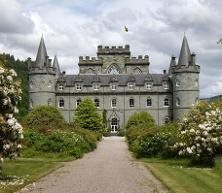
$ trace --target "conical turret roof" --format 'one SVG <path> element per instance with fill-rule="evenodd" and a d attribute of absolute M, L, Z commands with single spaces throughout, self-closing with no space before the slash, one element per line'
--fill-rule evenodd
<path fill-rule="evenodd" d="M 55 68 L 56 72 L 56 77 L 58 78 L 60 76 L 61 72 L 58 60 L 57 55 L 55 55 L 53 62 L 53 68 Z"/>
<path fill-rule="evenodd" d="M 45 45 L 43 36 L 42 35 L 38 50 L 35 64 L 37 67 L 42 67 L 46 65 L 47 63 L 47 55 L 48 57 Z"/>
<path fill-rule="evenodd" d="M 179 60 L 178 61 L 178 65 L 183 65 L 188 66 L 190 61 L 191 61 L 191 54 L 188 43 L 186 36 L 184 35 L 182 44 L 180 52 Z"/>

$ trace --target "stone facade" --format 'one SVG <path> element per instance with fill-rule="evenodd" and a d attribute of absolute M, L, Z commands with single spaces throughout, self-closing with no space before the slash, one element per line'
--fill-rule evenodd
<path fill-rule="evenodd" d="M 179 58 L 177 63 L 176 58 L 172 55 L 168 71 L 163 71 L 163 74 L 149 74 L 149 56 L 145 56 L 131 57 L 130 46 L 128 45 L 116 47 L 117 46 L 108 47 L 98 46 L 97 53 L 97 57 L 79 56 L 79 74 L 73 75 L 66 75 L 65 72 L 60 72 L 60 68 L 58 62 L 57 57 L 54 58 L 53 65 L 49 58 L 46 49 L 43 38 L 41 40 L 35 62 L 29 64 L 29 81 L 30 109 L 37 105 L 52 105 L 58 108 L 68 123 L 72 122 L 74 114 L 79 102 L 85 97 L 91 97 L 95 102 L 98 109 L 101 113 L 105 110 L 107 115 L 108 128 L 110 126 L 113 133 L 124 127 L 128 119 L 133 113 L 141 111 L 149 112 L 153 117 L 158 125 L 181 118 L 184 113 L 191 108 L 194 103 L 199 99 L 199 76 L 200 68 L 195 61 L 195 54 L 190 52 L 186 37 L 184 36 Z"/>

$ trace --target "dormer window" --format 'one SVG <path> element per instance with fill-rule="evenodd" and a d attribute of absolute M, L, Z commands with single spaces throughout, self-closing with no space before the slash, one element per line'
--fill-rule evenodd
<path fill-rule="evenodd" d="M 117 89 L 117 85 L 115 84 L 111 84 L 111 90 L 116 90 Z"/>
<path fill-rule="evenodd" d="M 128 88 L 131 90 L 133 90 L 135 86 L 135 83 L 131 82 L 129 83 L 128 84 Z"/>
<path fill-rule="evenodd" d="M 59 84 L 58 89 L 59 90 L 64 90 L 64 85 L 63 84 Z"/>
<path fill-rule="evenodd" d="M 151 90 L 152 86 L 152 83 L 151 82 L 147 82 L 145 85 L 145 86 L 147 90 Z"/>
<path fill-rule="evenodd" d="M 169 86 L 167 82 L 165 80 L 163 83 L 163 88 L 165 89 L 169 89 Z"/>
<path fill-rule="evenodd" d="M 97 84 L 93 84 L 93 89 L 95 90 L 99 90 L 100 86 L 100 85 L 96 83 Z"/>
<path fill-rule="evenodd" d="M 76 86 L 76 90 L 81 90 L 82 89 L 82 85 L 79 83 L 77 83 Z"/>

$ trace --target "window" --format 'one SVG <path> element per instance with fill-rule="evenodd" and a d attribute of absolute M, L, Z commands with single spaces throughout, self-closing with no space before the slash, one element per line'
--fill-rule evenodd
<path fill-rule="evenodd" d="M 128 86 L 130 90 L 133 90 L 135 85 L 135 83 L 129 83 Z"/>
<path fill-rule="evenodd" d="M 76 90 L 81 90 L 82 89 L 82 85 L 79 83 L 77 83 L 76 86 Z"/>
<path fill-rule="evenodd" d="M 163 88 L 165 89 L 169 89 L 168 83 L 165 81 L 163 83 Z"/>
<path fill-rule="evenodd" d="M 153 83 L 146 83 L 146 89 L 151 90 L 152 84 Z"/>
<path fill-rule="evenodd" d="M 180 81 L 178 80 L 176 80 L 176 87 L 179 87 L 180 85 Z"/>
<path fill-rule="evenodd" d="M 151 98 L 148 98 L 146 102 L 146 106 L 149 107 L 153 106 L 152 105 L 152 101 Z"/>
<path fill-rule="evenodd" d="M 129 107 L 134 107 L 134 99 L 132 98 L 130 99 L 129 100 Z"/>
<path fill-rule="evenodd" d="M 52 105 L 52 99 L 50 97 L 47 102 L 48 106 Z"/>
<path fill-rule="evenodd" d="M 60 99 L 58 105 L 59 108 L 64 108 L 64 103 L 65 105 L 64 100 L 65 99 Z"/>
<path fill-rule="evenodd" d="M 110 66 L 107 71 L 108 74 L 120 74 L 120 70 L 118 66 L 114 64 L 110 65 Z"/>
<path fill-rule="evenodd" d="M 112 118 L 111 121 L 111 133 L 116 133 L 118 130 L 118 119 L 116 118 Z"/>
<path fill-rule="evenodd" d="M 199 86 L 199 82 L 197 78 L 195 81 L 195 87 L 198 87 Z"/>
<path fill-rule="evenodd" d="M 180 106 L 180 99 L 178 98 L 176 98 L 176 106 Z"/>
<path fill-rule="evenodd" d="M 94 90 L 99 90 L 100 86 L 99 84 L 94 84 L 93 86 Z"/>
<path fill-rule="evenodd" d="M 166 124 L 170 122 L 170 120 L 168 116 L 166 116 L 164 120 L 165 125 Z"/>
<path fill-rule="evenodd" d="M 169 107 L 169 100 L 170 99 L 166 98 L 164 100 L 164 105 L 165 107 Z"/>
<path fill-rule="evenodd" d="M 52 87 L 52 83 L 51 79 L 48 83 L 48 87 L 51 88 Z"/>
<path fill-rule="evenodd" d="M 115 84 L 111 84 L 111 90 L 116 90 L 117 89 L 117 85 Z"/>
<path fill-rule="evenodd" d="M 29 103 L 31 110 L 33 107 L 33 100 L 31 98 Z"/>
<path fill-rule="evenodd" d="M 97 108 L 101 105 L 100 104 L 99 99 L 95 99 L 94 101 Z"/>
<path fill-rule="evenodd" d="M 76 109 L 78 107 L 81 102 L 81 99 L 77 99 L 76 104 Z"/>
<path fill-rule="evenodd" d="M 63 90 L 64 89 L 64 85 L 60 84 L 58 87 L 58 90 Z"/>
<path fill-rule="evenodd" d="M 111 100 L 111 106 L 112 108 L 116 108 L 116 106 L 117 102 L 115 98 Z"/>

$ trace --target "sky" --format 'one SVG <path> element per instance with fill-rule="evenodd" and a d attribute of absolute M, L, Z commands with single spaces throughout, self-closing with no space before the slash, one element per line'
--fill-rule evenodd
<path fill-rule="evenodd" d="M 41 36 L 43 35 L 49 56 L 52 58 L 57 54 L 61 69 L 66 71 L 67 74 L 78 73 L 78 56 L 96 56 L 97 45 L 117 45 L 117 46 L 129 44 L 132 56 L 143 55 L 149 55 L 150 59 L 150 73 L 162 73 L 163 69 L 168 69 L 171 56 L 174 55 L 178 59 L 184 33 L 185 33 L 188 40 L 191 51 L 196 53 L 196 61 L 201 68 L 200 79 L 200 97 L 203 98 L 222 94 L 222 44 L 216 44 L 222 37 L 222 0 L 216 0 L 123 0 L 34 0 L 30 1 L 26 0 L 0 0 L 0 52 L 12 53 L 16 58 L 23 59 L 30 57 L 35 60 L 36 55 Z M 124 32 L 124 26 L 128 26 L 129 32 Z"/>

